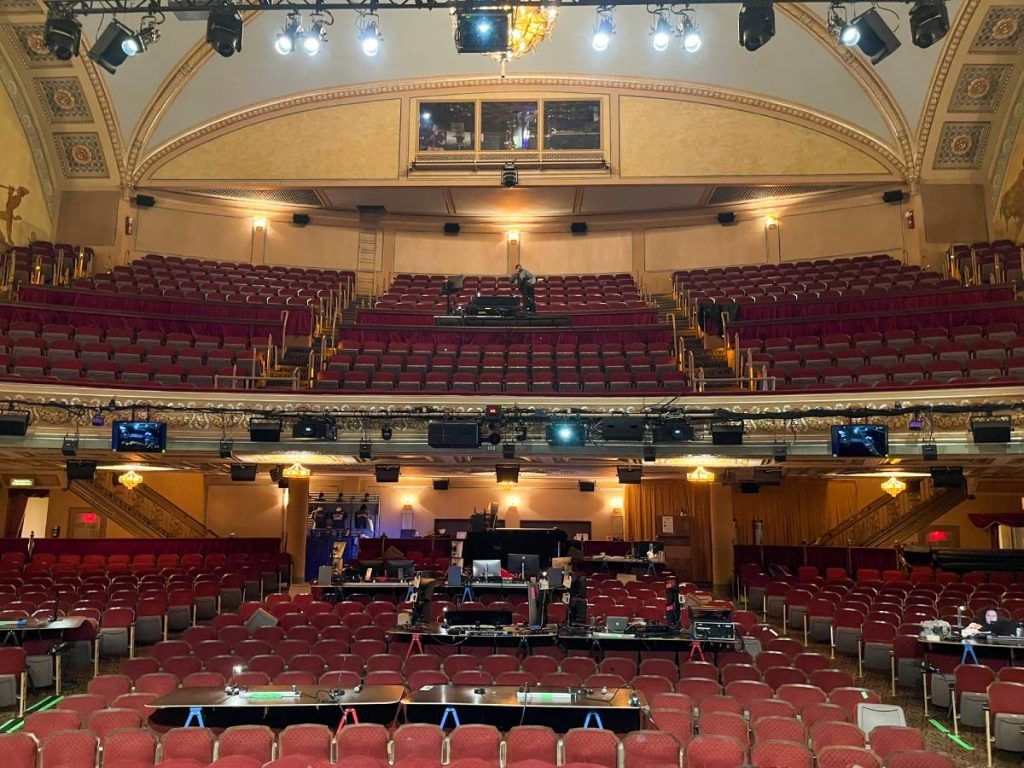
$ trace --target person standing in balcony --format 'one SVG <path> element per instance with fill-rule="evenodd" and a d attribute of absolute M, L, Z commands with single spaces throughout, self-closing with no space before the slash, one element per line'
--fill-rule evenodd
<path fill-rule="evenodd" d="M 520 291 L 522 298 L 522 305 L 523 311 L 532 313 L 536 311 L 535 302 L 535 288 L 537 281 L 536 276 L 520 264 L 516 264 L 514 273 L 512 277 L 513 287 Z"/>

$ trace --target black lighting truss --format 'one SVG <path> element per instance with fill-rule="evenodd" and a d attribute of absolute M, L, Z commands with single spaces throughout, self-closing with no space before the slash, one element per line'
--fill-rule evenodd
<path fill-rule="evenodd" d="M 242 13 L 269 10 L 291 11 L 338 10 L 374 11 L 397 9 L 435 9 L 467 11 L 505 7 L 490 0 L 467 1 L 463 0 L 312 0 L 306 2 L 280 1 L 254 2 L 249 1 L 229 2 L 222 0 L 74 0 L 67 2 L 47 0 L 46 5 L 51 12 L 78 16 L 97 15 L 149 14 L 153 13 L 176 14 L 184 18 L 198 18 L 213 9 L 228 6 Z M 514 5 L 518 7 L 598 7 L 651 6 L 650 0 L 515 0 Z M 690 0 L 687 6 L 716 5 L 741 5 L 743 0 Z M 884 0 L 886 5 L 910 5 L 914 0 Z M 809 3 L 832 4 L 835 0 L 804 0 Z"/>

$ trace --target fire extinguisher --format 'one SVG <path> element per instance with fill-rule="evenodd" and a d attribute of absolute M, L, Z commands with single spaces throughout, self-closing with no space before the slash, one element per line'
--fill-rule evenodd
<path fill-rule="evenodd" d="M 125 235 L 128 236 L 132 235 L 133 229 L 134 220 L 132 216 L 126 216 L 124 225 Z"/>
<path fill-rule="evenodd" d="M 907 229 L 912 230 L 915 228 L 915 219 L 913 210 L 907 210 L 904 215 Z"/>

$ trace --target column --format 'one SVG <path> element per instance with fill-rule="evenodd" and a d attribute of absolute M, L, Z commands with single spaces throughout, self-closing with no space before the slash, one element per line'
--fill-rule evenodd
<path fill-rule="evenodd" d="M 309 500 L 309 478 L 291 478 L 288 483 L 288 499 L 285 511 L 285 551 L 292 557 L 292 584 L 303 583 L 305 579 L 305 571 L 307 524 L 307 516 Z"/>
<path fill-rule="evenodd" d="M 729 594 L 733 583 L 734 565 L 734 527 L 732 497 L 734 489 L 730 486 L 716 483 L 710 487 L 710 517 L 713 591 L 716 596 Z"/>

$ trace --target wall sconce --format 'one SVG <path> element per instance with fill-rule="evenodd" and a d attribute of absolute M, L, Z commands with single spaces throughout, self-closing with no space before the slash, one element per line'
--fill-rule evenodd
<path fill-rule="evenodd" d="M 518 496 L 509 496 L 507 499 L 507 505 L 509 509 L 516 509 L 519 505 L 520 501 Z"/>
<path fill-rule="evenodd" d="M 414 506 L 416 499 L 412 494 L 407 494 L 402 497 L 403 508 L 411 508 Z"/>
<path fill-rule="evenodd" d="M 254 230 L 261 231 L 266 229 L 268 225 L 268 220 L 264 217 L 255 217 L 252 219 L 252 223 Z"/>
<path fill-rule="evenodd" d="M 508 244 L 518 244 L 520 239 L 520 234 L 518 230 L 510 230 L 506 233 Z"/>
<path fill-rule="evenodd" d="M 773 214 L 768 214 L 764 216 L 764 223 L 766 228 L 771 229 L 777 227 L 779 223 L 779 217 Z"/>

